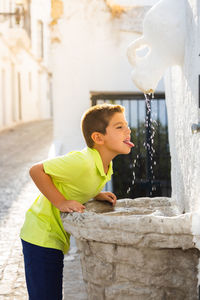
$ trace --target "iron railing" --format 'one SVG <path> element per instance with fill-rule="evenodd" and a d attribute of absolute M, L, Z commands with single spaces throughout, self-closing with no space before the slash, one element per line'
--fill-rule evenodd
<path fill-rule="evenodd" d="M 156 93 L 150 103 L 151 110 L 149 114 L 148 112 L 144 94 L 132 93 L 91 92 L 91 104 L 94 105 L 105 102 L 107 103 L 120 104 L 125 107 L 126 118 L 131 129 L 131 136 L 135 146 L 129 155 L 118 155 L 113 161 L 114 174 L 112 180 L 112 186 L 109 186 L 117 196 L 119 198 L 130 197 L 132 198 L 144 196 L 171 196 L 171 179 L 170 175 L 171 171 L 171 165 L 169 149 L 167 112 L 164 93 Z"/>

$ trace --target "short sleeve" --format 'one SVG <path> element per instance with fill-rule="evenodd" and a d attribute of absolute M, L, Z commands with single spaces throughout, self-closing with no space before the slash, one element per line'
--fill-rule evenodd
<path fill-rule="evenodd" d="M 43 167 L 46 174 L 50 175 L 53 179 L 57 181 L 57 182 L 68 183 L 77 179 L 81 174 L 87 170 L 87 162 L 84 156 L 81 152 L 72 152 L 66 155 L 57 157 L 43 162 Z"/>

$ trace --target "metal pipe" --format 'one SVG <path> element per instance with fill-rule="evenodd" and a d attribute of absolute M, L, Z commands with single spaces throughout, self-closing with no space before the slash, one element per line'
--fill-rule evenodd
<path fill-rule="evenodd" d="M 194 122 L 191 127 L 192 133 L 194 134 L 200 132 L 200 123 L 196 124 Z"/>

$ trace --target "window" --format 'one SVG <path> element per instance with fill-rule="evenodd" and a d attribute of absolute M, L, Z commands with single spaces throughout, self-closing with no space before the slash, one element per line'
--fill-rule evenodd
<path fill-rule="evenodd" d="M 43 23 L 42 21 L 38 21 L 37 28 L 37 53 L 40 58 L 43 58 L 44 54 L 43 35 Z"/>
<path fill-rule="evenodd" d="M 22 120 L 22 96 L 21 91 L 22 93 L 21 86 L 21 75 L 18 71 L 17 77 L 18 87 L 18 119 L 21 120 Z"/>
<path fill-rule="evenodd" d="M 26 8 L 24 12 L 24 28 L 26 31 L 30 39 L 31 39 L 31 7 L 30 0 L 26 2 Z"/>
<path fill-rule="evenodd" d="M 1 108 L 2 114 L 1 112 L 2 116 L 1 114 L 2 120 L 2 125 L 5 126 L 6 124 L 6 74 L 5 69 L 2 69 L 1 72 Z"/>
<path fill-rule="evenodd" d="M 29 91 L 33 90 L 32 89 L 32 74 L 30 71 L 28 74 L 28 81 Z"/>

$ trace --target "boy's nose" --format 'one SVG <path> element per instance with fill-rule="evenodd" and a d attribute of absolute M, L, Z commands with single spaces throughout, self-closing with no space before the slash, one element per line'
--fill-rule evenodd
<path fill-rule="evenodd" d="M 127 127 L 127 131 L 130 135 L 131 131 L 130 127 Z"/>

